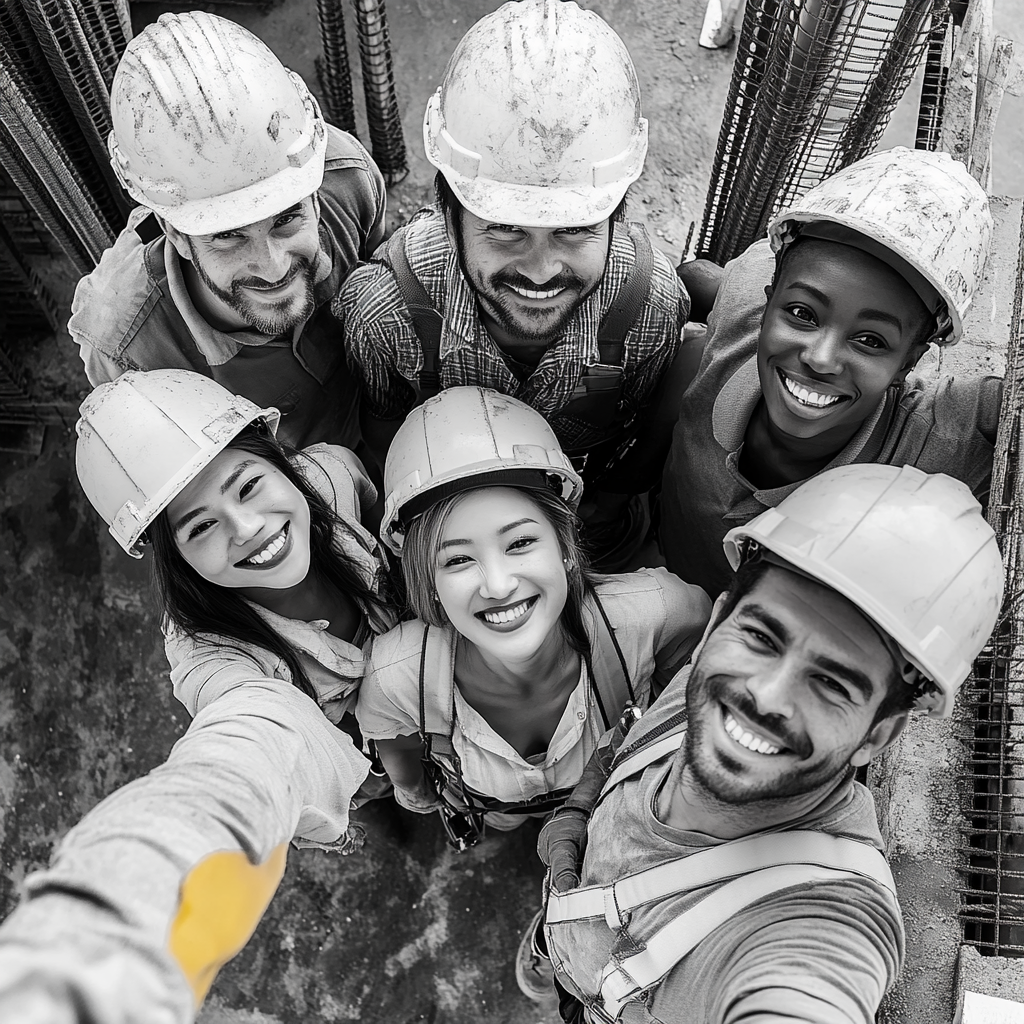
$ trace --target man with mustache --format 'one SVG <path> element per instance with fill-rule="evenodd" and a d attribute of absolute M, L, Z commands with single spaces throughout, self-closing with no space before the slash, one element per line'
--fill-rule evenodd
<path fill-rule="evenodd" d="M 647 145 L 647 121 L 641 116 L 638 78 L 622 41 L 600 17 L 566 0 L 528 0 L 506 4 L 471 27 L 449 61 L 442 84 L 428 103 L 423 127 L 427 157 L 436 168 L 437 203 L 393 235 L 374 262 L 353 272 L 334 306 L 344 326 L 348 359 L 363 386 L 363 436 L 380 461 L 408 410 L 441 388 L 462 385 L 486 386 L 521 399 L 544 415 L 588 484 L 581 511 L 591 549 L 600 552 L 602 569 L 620 568 L 646 530 L 639 495 L 658 479 L 645 479 L 628 451 L 666 369 L 675 356 L 690 303 L 667 258 L 652 248 L 644 228 L 624 223 L 625 192 L 642 171 Z"/>
<path fill-rule="evenodd" d="M 578 791 L 542 832 L 540 850 L 552 869 L 544 936 L 520 957 L 538 978 L 549 950 L 564 1021 L 682 1024 L 759 1020 L 869 1024 L 902 963 L 904 940 L 900 911 L 882 850 L 872 796 L 853 776 L 901 733 L 912 706 L 943 718 L 996 622 L 1004 577 L 995 538 L 966 484 L 909 467 L 858 465 L 833 469 L 802 485 L 775 508 L 729 533 L 724 544 L 736 577 L 716 604 L 708 630 L 694 658 L 626 737 L 586 826 L 598 790 Z"/>
<path fill-rule="evenodd" d="M 262 407 L 276 406 L 282 413 L 280 436 L 299 447 L 325 441 L 355 448 L 359 439 L 357 386 L 345 363 L 339 328 L 328 305 L 354 262 L 369 255 L 382 239 L 386 198 L 383 178 L 356 138 L 326 123 L 301 78 L 284 67 L 263 43 L 240 25 L 208 13 L 165 14 L 128 43 L 111 90 L 110 162 L 126 190 L 140 205 L 96 269 L 77 285 L 69 327 L 93 386 L 133 369 L 183 368 L 202 373 Z"/>

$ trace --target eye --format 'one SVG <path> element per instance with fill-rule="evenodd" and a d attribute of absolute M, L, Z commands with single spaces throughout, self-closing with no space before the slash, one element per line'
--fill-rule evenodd
<path fill-rule="evenodd" d="M 288 225 L 302 218 L 300 211 L 295 211 L 284 214 L 275 220 L 274 228 L 280 228 Z"/>
<path fill-rule="evenodd" d="M 465 555 L 452 555 L 442 561 L 439 567 L 442 569 L 456 568 L 469 563 L 471 560 L 469 556 Z"/>
<path fill-rule="evenodd" d="M 817 318 L 813 310 L 803 304 L 795 303 L 787 307 L 786 310 L 790 315 L 801 322 L 813 325 L 817 325 Z"/>
<path fill-rule="evenodd" d="M 215 520 L 204 520 L 192 525 L 187 534 L 186 540 L 190 541 L 208 531 L 215 524 Z"/>
<path fill-rule="evenodd" d="M 879 335 L 873 334 L 857 335 L 853 340 L 857 343 L 871 349 L 881 351 L 886 351 L 889 347 L 887 341 Z"/>
<path fill-rule="evenodd" d="M 212 235 L 210 240 L 214 242 L 229 241 L 233 241 L 242 237 L 237 231 L 227 231 Z"/>
<path fill-rule="evenodd" d="M 521 237 L 523 233 L 520 228 L 513 225 L 501 224 L 490 224 L 487 229 L 488 234 L 500 241 L 515 240 Z"/>
<path fill-rule="evenodd" d="M 743 627 L 743 631 L 753 645 L 765 648 L 771 651 L 777 651 L 777 646 L 773 638 L 761 630 L 751 626 Z"/>
<path fill-rule="evenodd" d="M 262 475 L 256 475 L 246 480 L 241 487 L 239 493 L 240 497 L 244 498 L 248 496 L 262 478 Z"/>
<path fill-rule="evenodd" d="M 522 551 L 531 547 L 538 539 L 532 536 L 525 536 L 513 540 L 509 545 L 507 550 L 512 551 Z"/>
<path fill-rule="evenodd" d="M 834 678 L 827 676 L 821 675 L 815 677 L 822 688 L 830 695 L 838 698 L 847 703 L 853 703 L 853 699 L 849 691 L 846 686 Z"/>

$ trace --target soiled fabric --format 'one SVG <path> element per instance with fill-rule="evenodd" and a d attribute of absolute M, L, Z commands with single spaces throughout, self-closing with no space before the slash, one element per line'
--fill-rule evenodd
<path fill-rule="evenodd" d="M 320 204 L 320 254 L 313 315 L 289 334 L 274 338 L 248 329 L 225 333 L 211 326 L 195 308 L 185 286 L 177 250 L 162 234 L 145 243 L 137 231 L 151 212 L 137 207 L 112 247 L 105 251 L 98 267 L 78 283 L 67 330 L 78 345 L 91 385 L 111 380 L 130 369 L 180 368 L 202 373 L 263 407 L 274 406 L 283 413 L 279 435 L 298 448 L 322 441 L 355 447 L 358 442 L 358 388 L 345 363 L 340 328 L 329 307 L 342 281 L 358 260 L 367 258 L 383 237 L 386 197 L 383 180 L 371 157 L 355 138 L 329 125 L 325 175 L 318 193 Z"/>
<path fill-rule="evenodd" d="M 777 891 L 742 910 L 707 936 L 649 992 L 644 1001 L 627 1003 L 621 1024 L 734 1024 L 755 1018 L 809 1024 L 871 1024 L 883 995 L 898 976 L 904 953 L 904 932 L 896 899 L 878 885 L 856 876 Z M 720 839 L 667 826 L 655 814 L 656 799 L 663 786 L 672 785 L 678 767 L 670 754 L 614 788 L 593 813 L 580 884 L 605 885 L 650 867 L 724 845 Z M 558 982 L 585 1001 L 598 993 L 602 968 L 616 954 L 628 955 L 661 927 L 701 901 L 713 888 L 685 889 L 685 861 L 680 866 L 680 893 L 633 910 L 623 928 L 613 932 L 604 917 L 545 926 Z M 786 825 L 793 830 L 814 830 L 883 848 L 870 792 L 848 778 L 807 815 Z M 668 688 L 643 721 L 645 731 L 684 708 L 688 668 Z"/>
<path fill-rule="evenodd" d="M 453 745 L 461 760 L 464 781 L 471 789 L 506 802 L 520 802 L 575 785 L 606 727 L 585 670 L 571 695 L 543 757 L 525 759 L 463 699 L 454 680 L 457 633 L 451 628 L 430 628 L 440 654 L 426 668 L 426 724 L 428 732 L 446 734 L 452 725 L 451 700 L 455 702 Z M 639 705 L 644 708 L 649 701 L 652 679 L 660 689 L 688 659 L 709 620 L 710 601 L 700 589 L 687 585 L 664 569 L 645 569 L 638 572 L 602 578 L 595 588 L 619 643 Z M 356 712 L 363 735 L 373 739 L 387 739 L 419 733 L 419 676 L 424 624 L 416 620 L 401 624 L 375 642 Z M 584 618 L 592 648 L 591 662 L 595 677 L 606 678 L 619 671 L 617 655 L 605 630 L 598 627 L 598 613 L 592 597 L 586 601 Z M 521 823 L 524 816 L 491 813 L 485 819 L 496 827 L 512 828 Z M 623 709 L 621 705 L 606 709 L 612 725 Z"/>
<path fill-rule="evenodd" d="M 172 635 L 166 641 L 176 693 L 195 718 L 164 764 L 103 800 L 59 843 L 49 867 L 26 878 L 21 904 L 0 928 L 0 1009 L 22 983 L 45 984 L 69 1005 L 88 1007 L 94 1024 L 189 1024 L 217 968 L 234 954 L 258 922 L 282 872 L 289 841 L 345 853 L 354 848 L 358 837 L 350 830 L 349 807 L 370 766 L 347 733 L 332 723 L 352 701 L 366 664 L 366 649 L 330 636 L 320 625 L 273 616 L 266 619 L 297 643 L 318 695 L 315 701 L 296 688 L 277 659 L 256 647 L 234 649 Z M 377 541 L 358 524 L 358 511 L 376 498 L 357 458 L 341 448 L 317 445 L 298 464 L 316 489 L 337 509 L 345 527 L 335 539 L 373 585 L 381 565 Z M 188 964 L 174 956 L 174 938 L 199 934 L 203 942 L 187 942 Z M 383 615 L 368 621 L 365 636 L 394 623 Z M 190 892 L 211 897 L 186 906 L 181 899 Z"/>
<path fill-rule="evenodd" d="M 684 395 L 663 477 L 660 541 L 669 569 L 715 596 L 727 587 L 732 574 L 721 547 L 725 534 L 779 503 L 800 484 L 758 490 L 739 470 L 745 431 L 762 396 L 756 364 L 757 341 L 766 301 L 764 291 L 774 272 L 774 257 L 766 241 L 757 243 L 727 266 L 708 325 L 706 345 L 698 375 Z M 1002 380 L 992 377 L 927 381 L 912 375 L 902 384 L 890 388 L 883 401 L 826 469 L 849 464 L 873 462 L 898 466 L 912 465 L 928 473 L 942 472 L 965 482 L 982 502 L 987 498 L 1002 392 Z"/>

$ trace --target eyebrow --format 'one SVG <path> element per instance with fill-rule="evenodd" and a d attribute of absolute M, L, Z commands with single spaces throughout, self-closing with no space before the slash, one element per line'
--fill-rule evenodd
<path fill-rule="evenodd" d="M 232 486 L 246 469 L 256 464 L 255 460 L 247 459 L 238 464 L 235 468 L 223 482 L 219 490 L 222 495 Z M 172 524 L 172 531 L 176 533 L 198 516 L 207 510 L 207 506 L 200 506 L 186 513 Z"/>
<path fill-rule="evenodd" d="M 521 519 L 508 524 L 500 528 L 497 532 L 499 537 L 527 523 L 536 523 L 536 520 L 529 517 L 525 517 Z M 468 539 L 458 538 L 452 538 L 447 540 L 440 542 L 438 546 L 438 551 L 454 546 L 470 544 L 472 541 Z"/>
<path fill-rule="evenodd" d="M 868 308 L 859 311 L 858 317 L 862 319 L 869 319 L 888 323 L 902 332 L 904 327 L 902 320 L 898 316 L 886 311 Z M 831 307 L 832 303 L 828 295 L 816 287 L 801 281 L 792 281 L 787 284 L 785 289 L 794 288 L 805 291 L 826 307 Z"/>
<path fill-rule="evenodd" d="M 869 676 L 856 668 L 825 655 L 816 655 L 812 660 L 816 666 L 840 678 L 858 690 L 866 702 L 870 700 L 874 693 L 874 686 Z M 749 615 L 758 619 L 773 632 L 782 643 L 790 642 L 790 634 L 781 621 L 760 604 L 752 603 L 740 606 L 739 613 Z"/>

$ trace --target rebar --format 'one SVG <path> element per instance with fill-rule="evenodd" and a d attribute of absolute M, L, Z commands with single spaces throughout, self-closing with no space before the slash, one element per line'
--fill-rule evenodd
<path fill-rule="evenodd" d="M 403 136 L 394 81 L 393 66 L 384 0 L 353 0 L 359 44 L 367 119 L 373 157 L 389 186 L 404 178 L 408 172 L 407 154 Z"/>
<path fill-rule="evenodd" d="M 697 249 L 698 253 L 723 264 L 763 235 L 773 213 L 837 170 L 868 153 L 881 134 L 898 99 L 905 90 L 923 52 L 927 22 L 938 0 L 748 0 Z"/>
<path fill-rule="evenodd" d="M 344 0 L 317 0 L 317 13 L 321 37 L 323 53 L 315 62 L 318 81 L 323 102 L 324 113 L 328 122 L 353 134 L 356 129 L 351 67 L 349 58 L 344 15 Z"/>
<path fill-rule="evenodd" d="M 931 28 L 927 40 L 921 96 L 919 106 L 915 143 L 915 148 L 931 151 L 936 149 L 941 128 L 952 38 L 952 20 L 948 8 L 933 12 Z"/>
<path fill-rule="evenodd" d="M 971 711 L 966 740 L 971 753 L 964 785 L 964 880 L 961 909 L 964 939 L 985 954 L 1024 957 L 1024 463 L 1024 314 L 1021 307 L 1024 288 L 1024 231 L 1022 227 L 1007 366 L 987 516 L 999 541 L 1005 567 L 1005 594 L 1002 614 L 990 642 L 977 661 L 964 693 L 965 704 Z"/>

